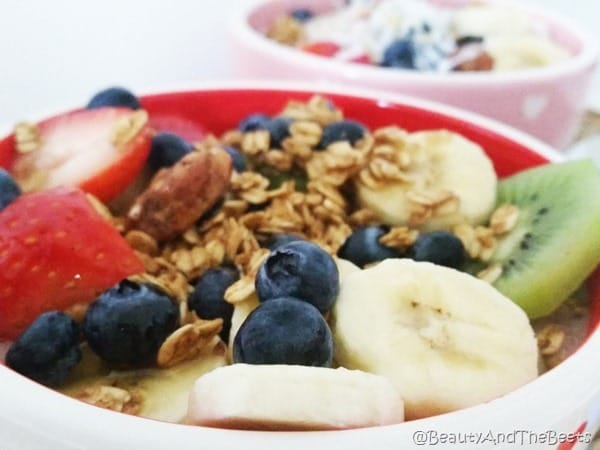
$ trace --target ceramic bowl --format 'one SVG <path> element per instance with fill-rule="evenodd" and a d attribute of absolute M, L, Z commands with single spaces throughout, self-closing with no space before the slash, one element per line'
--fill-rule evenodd
<path fill-rule="evenodd" d="M 238 77 L 307 80 L 332 85 L 343 84 L 382 90 L 391 93 L 404 93 L 450 104 L 494 118 L 537 137 L 556 148 L 563 149 L 572 141 L 581 123 L 586 97 L 598 58 L 598 41 L 580 26 L 542 8 L 513 1 L 514 6 L 525 10 L 532 18 L 547 27 L 551 39 L 563 46 L 575 56 L 566 62 L 535 69 L 501 72 L 472 72 L 428 73 L 343 62 L 307 53 L 280 44 L 265 37 L 265 31 L 277 16 L 300 7 L 308 8 L 317 13 L 329 11 L 342 4 L 342 0 L 269 0 L 240 10 L 233 18 L 230 29 L 233 52 L 232 64 Z M 470 0 L 444 0 L 445 3 L 464 4 Z M 486 0 L 505 4 L 511 1 Z"/>
<path fill-rule="evenodd" d="M 484 438 L 490 433 L 506 433 L 509 439 L 534 439 L 529 433 L 567 433 L 576 431 L 594 433 L 600 426 L 600 383 L 597 378 L 600 368 L 600 332 L 596 327 L 600 313 L 600 273 L 588 280 L 593 310 L 586 341 L 570 358 L 534 381 L 496 400 L 451 413 L 391 426 L 331 432 L 266 432 L 225 430 L 166 423 L 135 417 L 98 408 L 63 395 L 29 380 L 0 364 L 0 448 L 7 449 L 163 450 L 170 447 L 180 450 L 207 448 L 214 450 L 240 448 L 247 450 L 285 449 L 380 449 L 417 448 L 427 442 L 439 448 L 500 448 Z M 409 130 L 445 128 L 461 134 L 480 144 L 491 158 L 499 176 L 506 176 L 529 167 L 561 160 L 560 154 L 541 142 L 495 121 L 444 105 L 402 96 L 386 96 L 378 92 L 347 88 L 320 90 L 308 85 L 263 83 L 254 85 L 242 84 L 219 84 L 142 96 L 140 101 L 152 117 L 182 122 L 218 134 L 237 125 L 239 120 L 253 112 L 276 113 L 289 99 L 306 100 L 315 93 L 326 96 L 342 109 L 347 117 L 357 119 L 372 128 L 396 123 Z M 443 433 L 478 433 L 477 445 L 458 444 L 445 447 Z M 539 448 L 564 450 L 557 441 L 555 445 L 539 444 Z M 582 442 L 574 448 L 586 448 Z M 528 444 L 524 448 L 538 448 Z"/>

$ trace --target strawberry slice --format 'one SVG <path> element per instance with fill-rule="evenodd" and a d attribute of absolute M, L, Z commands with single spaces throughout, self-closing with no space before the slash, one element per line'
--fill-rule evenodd
<path fill-rule="evenodd" d="M 335 55 L 341 48 L 339 45 L 333 42 L 325 41 L 320 41 L 308 44 L 301 47 L 301 50 L 318 55 L 327 57 L 331 57 Z"/>
<path fill-rule="evenodd" d="M 107 107 L 96 109 L 74 111 L 45 120 L 35 125 L 21 125 L 16 127 L 14 135 L 9 136 L 0 142 L 0 165 L 9 170 L 25 192 L 38 191 L 59 186 L 78 187 L 93 194 L 106 203 L 123 191 L 137 176 L 144 164 L 149 152 L 151 140 L 150 130 L 147 124 L 147 114 L 144 110 L 133 111 L 128 108 Z M 24 140 L 28 143 L 23 146 L 18 145 Z M 27 148 L 33 140 L 34 146 Z"/>
<path fill-rule="evenodd" d="M 132 249 L 116 229 L 96 212 L 81 190 L 61 188 L 20 196 L 0 213 L 0 340 L 15 338 L 42 313 L 51 310 L 63 310 L 75 304 L 91 302 L 102 292 L 127 276 L 142 272 L 144 266 Z"/>

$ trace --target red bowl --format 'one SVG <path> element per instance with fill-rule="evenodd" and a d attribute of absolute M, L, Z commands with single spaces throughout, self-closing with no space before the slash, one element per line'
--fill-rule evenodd
<path fill-rule="evenodd" d="M 571 433 L 577 429 L 594 432 L 600 424 L 600 412 L 593 408 L 600 398 L 600 385 L 597 381 L 600 334 L 597 330 L 600 314 L 600 271 L 589 281 L 592 309 L 588 339 L 572 357 L 527 385 L 497 400 L 452 413 L 393 426 L 335 432 L 278 433 L 222 430 L 163 423 L 114 413 L 79 402 L 30 381 L 0 364 L 0 416 L 2 443 L 9 448 L 71 448 L 104 449 L 121 448 L 150 450 L 163 448 L 194 449 L 200 445 L 217 449 L 242 447 L 249 450 L 285 447 L 289 450 L 311 448 L 395 448 L 413 445 L 415 433 L 427 430 L 477 432 L 523 430 L 554 430 Z M 412 131 L 443 128 L 459 133 L 480 144 L 490 156 L 499 175 L 506 176 L 527 168 L 561 159 L 560 155 L 543 143 L 497 122 L 447 106 L 402 96 L 384 96 L 380 93 L 351 89 L 319 91 L 308 85 L 255 84 L 251 87 L 221 84 L 192 90 L 145 95 L 140 100 L 151 116 L 164 123 L 177 123 L 216 134 L 235 127 L 240 120 L 251 113 L 275 114 L 290 99 L 305 100 L 316 93 L 327 97 L 343 110 L 346 117 L 359 120 L 371 128 L 395 124 Z M 0 156 L 10 141 L 6 139 L 0 143 Z M 477 448 L 496 448 L 480 444 Z"/>

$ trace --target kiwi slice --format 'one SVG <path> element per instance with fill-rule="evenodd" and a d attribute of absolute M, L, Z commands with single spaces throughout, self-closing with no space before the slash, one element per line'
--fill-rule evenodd
<path fill-rule="evenodd" d="M 502 274 L 493 285 L 523 308 L 530 318 L 543 317 L 558 308 L 584 281 L 600 262 L 600 172 L 591 160 L 582 160 L 541 166 L 521 172 L 499 182 L 498 205 L 509 203 L 519 206 L 519 218 L 515 227 L 499 240 L 499 245 L 490 264 L 499 263 L 504 267 Z"/>

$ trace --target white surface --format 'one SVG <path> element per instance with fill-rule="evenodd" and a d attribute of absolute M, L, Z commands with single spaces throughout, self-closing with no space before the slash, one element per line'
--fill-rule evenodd
<path fill-rule="evenodd" d="M 229 15 L 236 8 L 256 0 L 173 0 L 169 2 L 154 0 L 83 2 L 72 0 L 55 0 L 46 2 L 31 0 L 2 0 L 0 19 L 0 123 L 10 123 L 33 116 L 40 110 L 48 110 L 70 104 L 82 104 L 96 91 L 106 86 L 120 84 L 139 92 L 165 85 L 171 86 L 176 83 L 231 78 L 231 68 L 226 28 Z M 600 3 L 596 0 L 528 0 L 537 3 L 542 3 L 576 19 L 600 35 L 597 19 L 600 15 Z M 600 70 L 589 102 L 600 110 Z"/>

